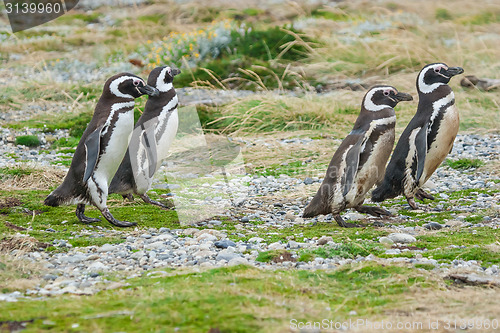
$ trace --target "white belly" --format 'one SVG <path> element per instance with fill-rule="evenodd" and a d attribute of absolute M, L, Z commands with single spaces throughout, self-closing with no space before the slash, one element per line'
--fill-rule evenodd
<path fill-rule="evenodd" d="M 107 146 L 100 158 L 94 172 L 94 178 L 98 177 L 104 181 L 109 185 L 121 162 L 126 152 L 134 124 L 133 111 L 119 114 L 114 127 L 113 131 Z"/>
<path fill-rule="evenodd" d="M 162 133 L 158 133 L 160 136 L 157 142 L 157 153 L 158 159 L 157 163 L 156 170 L 160 167 L 163 160 L 167 158 L 169 149 L 177 133 L 179 121 L 178 116 L 178 112 L 175 108 L 171 113 L 167 119 L 159 119 L 160 121 L 168 121 L 167 125 Z M 157 128 L 162 128 L 161 123 L 157 125 Z"/>
<path fill-rule="evenodd" d="M 424 166 L 424 170 L 419 182 L 420 187 L 426 182 L 443 161 L 451 150 L 459 128 L 459 113 L 454 104 L 447 109 L 441 122 L 439 130 L 435 140 L 427 152 Z"/>
<path fill-rule="evenodd" d="M 388 131 L 379 137 L 379 138 L 374 146 L 370 155 L 363 167 L 358 171 L 355 177 L 354 182 L 350 190 L 346 196 L 346 203 L 348 208 L 355 207 L 363 203 L 366 193 L 378 182 L 383 178 L 387 161 L 392 150 L 387 147 L 392 147 L 394 144 L 394 131 Z"/>

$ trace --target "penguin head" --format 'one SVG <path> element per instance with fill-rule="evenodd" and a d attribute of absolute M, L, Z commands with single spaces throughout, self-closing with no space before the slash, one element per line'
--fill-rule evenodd
<path fill-rule="evenodd" d="M 127 73 L 121 73 L 109 78 L 105 84 L 105 91 L 109 90 L 110 93 L 116 97 L 122 98 L 133 99 L 137 98 L 145 94 L 152 96 L 157 96 L 159 93 L 157 89 L 153 87 L 146 84 L 143 79 L 133 74 Z"/>
<path fill-rule="evenodd" d="M 172 83 L 175 76 L 181 73 L 180 69 L 174 68 L 167 66 L 162 66 L 156 68 L 152 70 L 148 77 L 148 84 L 157 88 L 161 92 L 165 92 L 169 90 L 173 87 Z"/>
<path fill-rule="evenodd" d="M 417 78 L 417 87 L 420 92 L 426 93 L 431 92 L 439 86 L 448 83 L 453 76 L 460 74 L 464 72 L 463 68 L 459 67 L 450 67 L 443 63 L 434 63 L 425 66 L 420 72 Z"/>
<path fill-rule="evenodd" d="M 397 89 L 391 86 L 381 85 L 377 85 L 369 89 L 365 96 L 363 100 L 363 107 L 368 111 L 376 112 L 388 108 L 393 108 L 401 101 L 410 101 L 413 99 L 412 96 L 406 93 L 398 92 Z"/>

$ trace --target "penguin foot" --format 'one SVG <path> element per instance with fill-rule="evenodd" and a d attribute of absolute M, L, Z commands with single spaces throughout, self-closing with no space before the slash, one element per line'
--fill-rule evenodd
<path fill-rule="evenodd" d="M 414 198 L 407 198 L 407 201 L 410 206 L 413 210 L 417 210 L 418 208 L 417 204 L 415 203 Z"/>
<path fill-rule="evenodd" d="M 131 193 L 127 193 L 129 194 L 122 195 L 123 199 L 132 202 L 134 201 L 134 198 L 132 194 Z"/>
<path fill-rule="evenodd" d="M 360 225 L 352 223 L 345 222 L 339 214 L 333 216 L 335 220 L 341 228 L 342 227 L 347 228 L 351 228 L 360 227 Z"/>
<path fill-rule="evenodd" d="M 161 208 L 168 210 L 174 209 L 174 205 L 170 202 L 167 205 L 155 200 L 153 200 L 146 194 L 139 195 L 143 201 L 150 204 L 158 206 Z"/>
<path fill-rule="evenodd" d="M 361 213 L 364 213 L 379 217 L 382 216 L 392 216 L 392 214 L 387 210 L 383 209 L 379 207 L 365 206 L 357 206 L 359 207 L 355 207 L 355 210 Z"/>
<path fill-rule="evenodd" d="M 87 224 L 88 224 L 102 221 L 98 218 L 91 218 L 84 215 L 85 209 L 85 204 L 77 204 L 76 212 L 75 213 L 80 222 Z"/>
<path fill-rule="evenodd" d="M 137 225 L 137 223 L 136 222 L 120 221 L 114 218 L 110 212 L 108 208 L 105 208 L 101 210 L 102 215 L 106 218 L 107 221 L 116 226 L 121 227 L 129 227 Z"/>
<path fill-rule="evenodd" d="M 429 194 L 423 190 L 422 189 L 418 189 L 416 193 L 415 192 L 415 197 L 420 200 L 423 201 L 425 200 L 423 199 L 435 200 L 434 196 L 433 196 L 430 194 Z"/>

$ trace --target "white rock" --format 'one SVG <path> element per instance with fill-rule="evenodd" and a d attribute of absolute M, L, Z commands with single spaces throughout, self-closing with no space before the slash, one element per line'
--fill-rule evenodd
<path fill-rule="evenodd" d="M 105 271 L 109 270 L 109 267 L 106 265 L 98 261 L 96 261 L 94 262 L 88 266 L 88 270 L 92 272 L 96 272 Z"/>
<path fill-rule="evenodd" d="M 247 259 L 242 257 L 232 258 L 228 263 L 228 266 L 243 265 L 247 265 L 249 263 Z"/>
<path fill-rule="evenodd" d="M 394 243 L 394 241 L 388 237 L 383 236 L 385 237 L 380 237 L 379 242 L 383 244 L 393 245 Z"/>
<path fill-rule="evenodd" d="M 411 243 L 416 241 L 416 238 L 411 235 L 403 233 L 392 233 L 387 236 L 387 237 L 393 241 L 395 243 Z"/>

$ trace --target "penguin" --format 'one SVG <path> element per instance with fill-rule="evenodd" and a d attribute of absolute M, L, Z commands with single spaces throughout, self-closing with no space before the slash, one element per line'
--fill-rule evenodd
<path fill-rule="evenodd" d="M 143 113 L 137 122 L 127 151 L 119 167 L 110 184 L 109 193 L 116 193 L 133 201 L 133 194 L 138 195 L 144 202 L 155 205 L 165 209 L 171 208 L 157 201 L 150 199 L 146 192 L 150 189 L 155 172 L 159 169 L 163 160 L 167 157 L 169 148 L 176 135 L 179 121 L 178 114 L 178 98 L 173 85 L 173 80 L 176 75 L 180 74 L 180 70 L 166 66 L 154 68 L 148 78 L 147 84 L 159 90 L 159 95 L 149 97 Z"/>
<path fill-rule="evenodd" d="M 101 220 L 84 216 L 85 204 L 92 204 L 98 208 L 106 219 L 115 226 L 124 227 L 136 225 L 136 223 L 118 220 L 113 217 L 106 205 L 108 193 L 108 187 L 126 152 L 130 136 L 134 126 L 134 99 L 146 94 L 152 96 L 160 94 L 157 89 L 148 85 L 138 76 L 128 73 L 122 73 L 113 76 L 106 81 L 102 94 L 97 104 L 92 118 L 83 134 L 77 147 L 67 174 L 61 185 L 57 188 L 45 199 L 44 204 L 48 206 L 55 206 L 71 204 L 77 204 L 76 215 L 81 222 L 88 223 L 100 221 Z"/>
<path fill-rule="evenodd" d="M 419 99 L 417 111 L 403 132 L 397 144 L 386 170 L 383 182 L 372 192 L 372 201 L 377 202 L 403 194 L 412 209 L 417 209 L 414 197 L 421 200 L 425 198 L 434 199 L 431 195 L 427 193 L 420 188 L 430 177 L 452 149 L 454 141 L 459 129 L 459 115 L 456 107 L 454 94 L 448 83 L 453 76 L 463 73 L 465 71 L 460 67 L 449 67 L 443 63 L 433 63 L 425 66 L 418 75 L 416 82 Z"/>
<path fill-rule="evenodd" d="M 303 217 L 307 218 L 331 213 L 340 227 L 356 227 L 357 225 L 345 222 L 339 214 L 347 208 L 353 208 L 360 212 L 378 216 L 391 214 L 387 211 L 377 207 L 362 206 L 366 194 L 371 187 L 382 179 L 387 161 L 390 155 L 395 139 L 395 126 L 396 118 L 394 107 L 401 101 L 412 101 L 412 96 L 406 93 L 398 92 L 393 86 L 380 85 L 370 88 L 363 98 L 361 110 L 352 130 L 342 142 L 333 157 L 327 169 L 326 175 L 318 191 L 304 211 Z"/>

